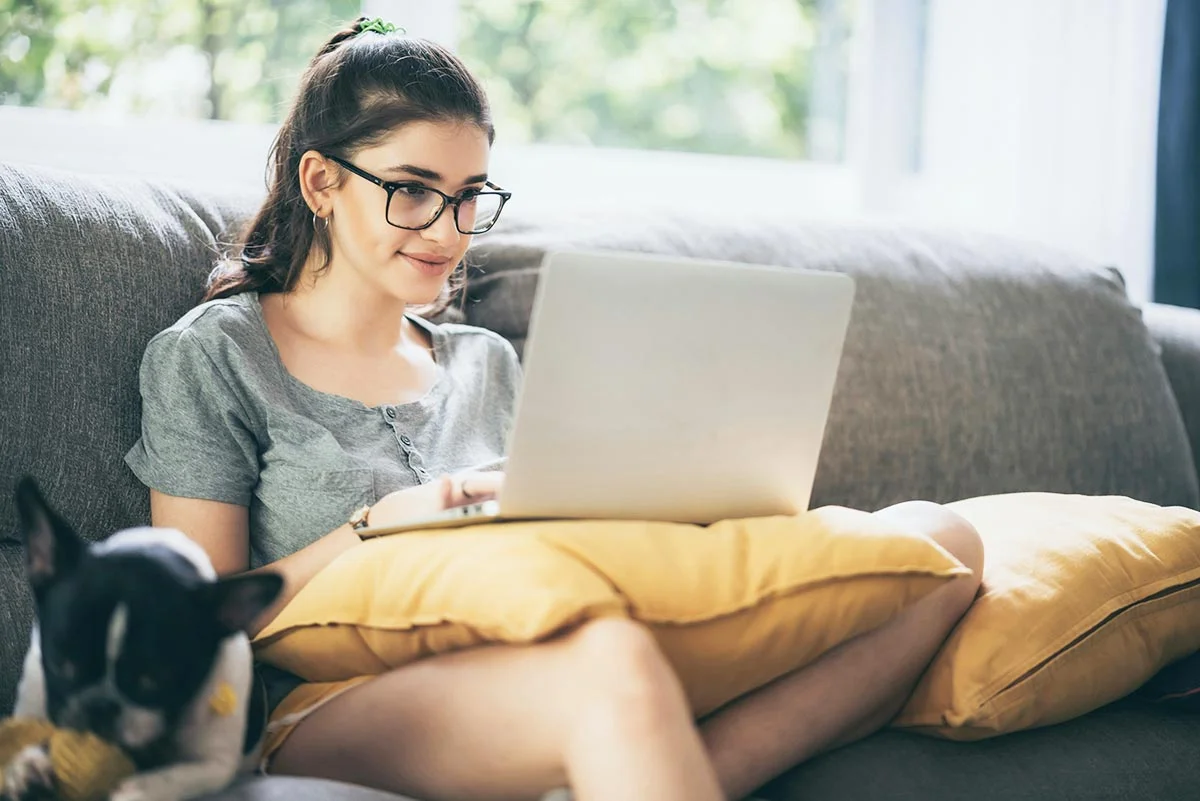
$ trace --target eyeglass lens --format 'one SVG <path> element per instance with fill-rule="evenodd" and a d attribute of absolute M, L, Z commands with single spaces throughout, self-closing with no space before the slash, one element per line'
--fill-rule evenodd
<path fill-rule="evenodd" d="M 400 186 L 393 192 L 387 211 L 388 221 L 393 225 L 405 228 L 420 228 L 428 224 L 441 210 L 445 199 L 440 195 L 421 186 Z M 500 194 L 482 193 L 468 197 L 456 206 L 456 223 L 459 230 L 465 233 L 480 233 L 490 228 L 500 213 L 502 198 Z"/>

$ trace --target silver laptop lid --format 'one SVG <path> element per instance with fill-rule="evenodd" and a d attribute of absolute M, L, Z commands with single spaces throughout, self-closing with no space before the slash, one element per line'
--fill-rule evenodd
<path fill-rule="evenodd" d="M 507 516 L 647 519 L 705 523 L 731 518 L 798 513 L 808 506 L 854 294 L 853 279 L 843 274 L 613 252 L 548 253 L 542 266 L 524 358 L 525 375 L 510 441 L 506 480 L 499 504 Z"/>

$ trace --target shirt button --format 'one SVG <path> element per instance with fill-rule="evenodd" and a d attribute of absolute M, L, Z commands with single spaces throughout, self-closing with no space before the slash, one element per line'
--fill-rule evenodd
<path fill-rule="evenodd" d="M 388 420 L 395 420 L 395 410 L 392 408 L 387 408 L 385 411 L 385 415 Z"/>
<path fill-rule="evenodd" d="M 400 438 L 401 443 L 407 446 L 411 446 L 412 442 L 410 438 L 406 435 L 402 435 Z"/>

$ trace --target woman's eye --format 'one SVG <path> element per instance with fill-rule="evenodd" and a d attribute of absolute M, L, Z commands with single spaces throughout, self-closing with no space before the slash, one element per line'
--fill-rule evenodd
<path fill-rule="evenodd" d="M 404 185 L 398 188 L 398 192 L 410 199 L 415 200 L 420 200 L 425 198 L 428 193 L 427 188 L 419 185 Z"/>

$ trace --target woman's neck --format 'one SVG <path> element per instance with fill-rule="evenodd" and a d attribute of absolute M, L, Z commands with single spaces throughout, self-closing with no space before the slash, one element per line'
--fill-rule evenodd
<path fill-rule="evenodd" d="M 359 281 L 353 276 L 342 276 L 331 270 L 314 279 L 306 275 L 292 292 L 279 294 L 277 302 L 287 325 L 304 336 L 331 346 L 350 349 L 362 355 L 381 355 L 389 353 L 421 336 L 405 318 L 407 304 Z"/>

